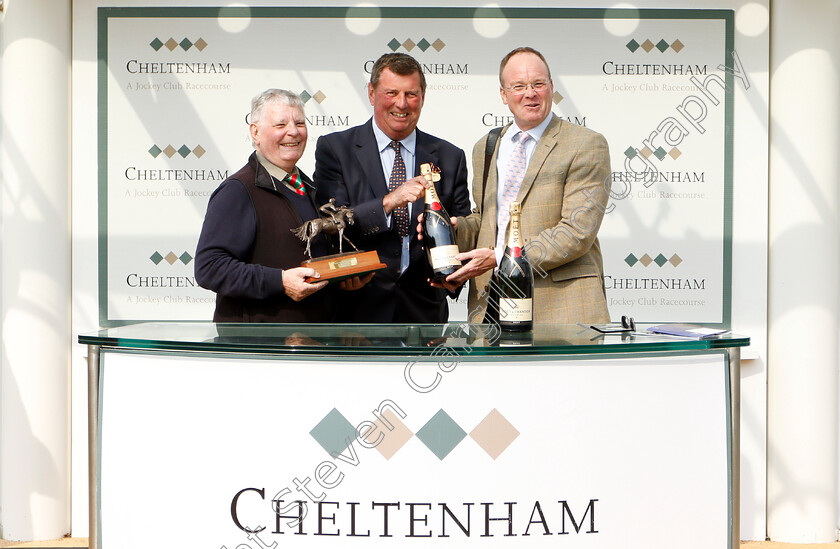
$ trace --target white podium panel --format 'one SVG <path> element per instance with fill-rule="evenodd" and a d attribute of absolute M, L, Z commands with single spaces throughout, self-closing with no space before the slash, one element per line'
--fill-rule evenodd
<path fill-rule="evenodd" d="M 109 352 L 101 354 L 99 548 L 191 547 L 212 549 L 393 547 L 398 548 L 672 547 L 675 539 L 685 548 L 727 547 L 731 543 L 730 382 L 726 350 L 689 354 L 660 353 L 624 358 L 609 356 L 477 357 L 368 357 L 290 358 Z"/>

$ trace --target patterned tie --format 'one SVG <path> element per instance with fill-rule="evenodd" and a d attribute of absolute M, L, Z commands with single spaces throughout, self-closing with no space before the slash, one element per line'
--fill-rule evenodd
<path fill-rule="evenodd" d="M 281 181 L 284 183 L 290 184 L 294 189 L 297 194 L 302 195 L 306 195 L 306 191 L 301 179 L 298 173 L 292 175 L 288 175 Z"/>
<path fill-rule="evenodd" d="M 395 158 L 388 186 L 389 191 L 393 191 L 406 181 L 406 170 L 400 150 L 401 144 L 397 141 L 391 141 L 389 146 L 393 148 L 395 152 Z M 408 235 L 409 230 L 408 213 L 408 209 L 406 205 L 395 209 L 392 214 L 398 234 L 402 237 Z"/>
<path fill-rule="evenodd" d="M 509 207 L 511 202 L 515 200 L 521 186 L 527 166 L 526 159 L 526 145 L 531 136 L 525 132 L 520 130 L 513 138 L 515 145 L 510 157 L 507 168 L 506 176 L 502 190 L 498 214 L 496 249 L 504 249 L 506 228 L 510 217 Z"/>

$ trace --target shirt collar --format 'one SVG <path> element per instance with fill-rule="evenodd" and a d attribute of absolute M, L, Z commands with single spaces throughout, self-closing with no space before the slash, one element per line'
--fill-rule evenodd
<path fill-rule="evenodd" d="M 385 134 L 378 126 L 373 119 L 372 124 L 373 130 L 380 153 L 388 147 L 392 139 Z M 414 157 L 417 137 L 415 128 L 411 134 L 402 140 L 400 140 L 401 145 L 408 150 L 408 152 Z"/>
<path fill-rule="evenodd" d="M 259 162 L 271 176 L 282 182 L 288 174 L 290 176 L 299 172 L 296 166 L 291 173 L 287 173 L 286 171 L 272 163 L 257 151 L 254 151 Z M 293 188 L 290 185 L 289 188 Z"/>
<path fill-rule="evenodd" d="M 520 131 L 524 131 L 533 139 L 535 143 L 539 141 L 553 117 L 551 112 L 539 125 L 528 130 L 521 130 L 515 122 L 513 123 L 511 129 L 506 133 L 506 137 L 510 140 Z"/>

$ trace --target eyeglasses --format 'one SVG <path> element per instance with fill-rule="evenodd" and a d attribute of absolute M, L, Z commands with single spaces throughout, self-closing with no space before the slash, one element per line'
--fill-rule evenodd
<path fill-rule="evenodd" d="M 514 95 L 519 96 L 525 94 L 528 88 L 531 87 L 534 91 L 538 93 L 546 89 L 547 85 L 547 82 L 541 81 L 525 84 L 516 84 L 512 86 L 504 88 L 509 91 Z"/>

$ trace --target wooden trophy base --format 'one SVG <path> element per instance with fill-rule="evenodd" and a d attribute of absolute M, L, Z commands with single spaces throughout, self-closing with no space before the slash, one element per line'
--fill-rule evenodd
<path fill-rule="evenodd" d="M 339 281 L 354 276 L 359 276 L 387 267 L 380 259 L 376 250 L 364 252 L 350 252 L 320 257 L 302 262 L 301 266 L 315 269 L 321 276 L 317 278 L 307 278 L 306 282 L 320 281 L 325 280 L 332 282 Z"/>

